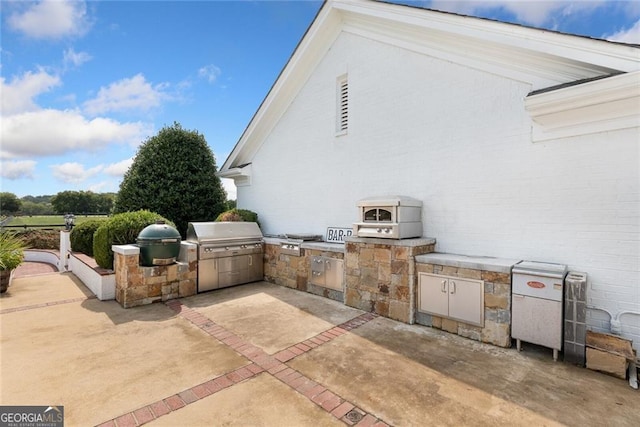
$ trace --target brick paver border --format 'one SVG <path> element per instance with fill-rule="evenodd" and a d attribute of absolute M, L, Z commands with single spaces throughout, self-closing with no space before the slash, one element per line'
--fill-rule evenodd
<path fill-rule="evenodd" d="M 311 338 L 291 346 L 272 355 L 267 354 L 264 350 L 248 342 L 243 338 L 217 324 L 196 310 L 187 307 L 178 300 L 169 300 L 165 305 L 212 337 L 231 348 L 252 362 L 249 364 L 168 397 L 102 423 L 97 427 L 120 427 L 139 426 L 177 410 L 206 397 L 265 372 L 292 388 L 322 409 L 347 425 L 361 427 L 389 427 L 384 421 L 358 407 L 353 403 L 287 365 L 289 361 L 375 319 L 379 315 L 372 313 L 365 313 L 339 325 L 322 332 Z"/>

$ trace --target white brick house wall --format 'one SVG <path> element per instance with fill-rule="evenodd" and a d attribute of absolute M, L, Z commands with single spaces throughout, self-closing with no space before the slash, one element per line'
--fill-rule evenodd
<path fill-rule="evenodd" d="M 544 142 L 531 142 L 532 121 L 522 102 L 531 89 L 531 84 L 452 63 L 352 34 L 342 32 L 259 149 L 252 162 L 252 185 L 238 187 L 238 206 L 258 212 L 265 233 L 308 232 L 324 234 L 328 226 L 350 227 L 357 218 L 356 201 L 367 196 L 401 194 L 423 200 L 424 236 L 437 238 L 437 252 L 514 258 L 568 264 L 570 269 L 589 273 L 589 326 L 599 330 L 609 330 L 609 316 L 620 317 L 623 335 L 633 339 L 635 348 L 640 348 L 640 315 L 622 312 L 640 312 L 640 129 L 636 128 Z M 335 137 L 336 79 L 347 72 L 349 84 L 349 134 Z"/>

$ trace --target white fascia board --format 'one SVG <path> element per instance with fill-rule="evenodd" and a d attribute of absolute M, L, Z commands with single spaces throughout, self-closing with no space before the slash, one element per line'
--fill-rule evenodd
<path fill-rule="evenodd" d="M 636 127 L 640 129 L 640 71 L 636 71 L 541 93 L 528 96 L 525 100 L 525 107 L 534 123 L 532 136 L 534 141 L 540 141 Z"/>
<path fill-rule="evenodd" d="M 221 168 L 220 172 L 225 172 L 236 165 L 251 162 L 255 154 L 278 121 L 309 77 L 328 49 L 338 36 L 340 31 L 341 22 L 340 15 L 325 5 L 309 29 L 264 100 L 236 145 Z"/>
<path fill-rule="evenodd" d="M 365 0 L 341 0 L 334 3 L 333 7 L 353 14 L 420 28 L 438 31 L 478 42 L 494 43 L 513 50 L 537 52 L 566 59 L 572 61 L 581 62 L 586 65 L 627 72 L 640 70 L 640 49 L 633 46 L 554 32 L 512 24 L 430 10 L 417 10 L 411 7 Z"/>
<path fill-rule="evenodd" d="M 353 0 L 347 0 L 334 5 L 343 11 L 344 31 L 384 43 L 401 47 L 427 55 L 530 84 L 533 90 L 582 79 L 621 72 L 640 70 L 640 49 L 630 46 L 503 23 L 456 15 L 395 5 L 382 4 L 383 8 L 376 8 L 377 2 Z"/>

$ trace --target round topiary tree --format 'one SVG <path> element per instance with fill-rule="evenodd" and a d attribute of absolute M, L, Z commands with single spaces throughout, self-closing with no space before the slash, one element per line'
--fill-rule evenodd
<path fill-rule="evenodd" d="M 226 207 L 226 193 L 219 178 L 215 175 L 217 170 L 214 156 L 204 137 L 196 131 L 187 131 L 177 123 L 170 127 L 165 127 L 156 135 L 147 140 L 139 149 L 132 165 L 124 177 L 114 204 L 114 212 L 119 213 L 144 209 L 155 212 L 171 220 L 184 238 L 189 221 L 213 221 Z"/>
<path fill-rule="evenodd" d="M 114 215 L 97 228 L 93 236 L 93 252 L 95 261 L 100 267 L 108 269 L 113 269 L 114 255 L 112 249 L 112 245 L 135 244 L 140 232 L 146 227 L 159 221 L 165 221 L 168 225 L 175 226 L 172 222 L 158 214 L 144 210 L 140 211 L 123 213 Z"/>

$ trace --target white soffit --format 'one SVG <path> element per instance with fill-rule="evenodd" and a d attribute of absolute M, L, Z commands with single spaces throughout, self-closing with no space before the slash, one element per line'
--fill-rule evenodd
<path fill-rule="evenodd" d="M 216 174 L 218 176 L 222 178 L 226 178 L 233 179 L 236 186 L 246 186 L 251 184 L 252 170 L 252 164 L 247 164 L 242 166 L 224 170 L 222 170 Z"/>
<path fill-rule="evenodd" d="M 532 136 L 534 141 L 542 141 L 621 129 L 634 128 L 640 129 L 640 71 L 636 71 L 543 92 L 530 95 L 525 99 L 525 108 L 529 113 L 534 123 Z"/>

